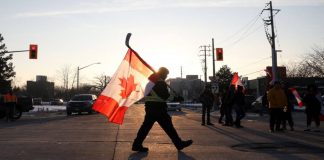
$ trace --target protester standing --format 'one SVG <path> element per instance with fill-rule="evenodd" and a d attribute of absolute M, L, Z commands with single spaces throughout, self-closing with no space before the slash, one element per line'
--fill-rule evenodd
<path fill-rule="evenodd" d="M 199 98 L 201 103 L 202 103 L 202 121 L 201 125 L 205 125 L 205 119 L 207 113 L 207 125 L 213 125 L 210 120 L 210 111 L 213 106 L 214 102 L 214 96 L 211 90 L 211 87 L 208 83 L 205 87 L 204 91 L 202 93 Z"/>
<path fill-rule="evenodd" d="M 281 85 L 279 81 L 275 81 L 274 83 L 274 87 L 268 91 L 267 97 L 269 102 L 270 126 L 270 132 L 274 132 L 274 126 L 276 130 L 277 131 L 282 131 L 282 129 L 280 129 L 280 126 L 283 109 L 287 106 L 287 98 L 285 94 L 283 88 L 282 90 Z"/>
<path fill-rule="evenodd" d="M 294 124 L 292 116 L 292 112 L 294 108 L 292 107 L 294 107 L 293 102 L 294 96 L 290 90 L 289 91 L 288 85 L 283 83 L 282 86 L 283 84 L 282 88 L 284 89 L 287 100 L 287 105 L 284 109 L 283 111 L 282 124 L 282 129 L 285 130 L 286 130 L 286 123 L 288 120 L 289 127 L 290 125 L 290 130 L 293 131 L 294 131 Z"/>
<path fill-rule="evenodd" d="M 231 85 L 229 89 L 229 90 L 225 96 L 224 104 L 225 114 L 225 124 L 222 125 L 226 126 L 233 126 L 233 125 L 232 108 L 234 100 L 234 96 L 235 86 L 233 85 Z"/>
<path fill-rule="evenodd" d="M 236 119 L 234 123 L 237 128 L 241 128 L 244 126 L 241 126 L 241 119 L 245 117 L 245 107 L 244 109 L 245 103 L 245 96 L 243 92 L 243 86 L 239 86 L 238 84 L 237 89 L 234 95 L 234 104 L 233 106 L 236 113 Z"/>
<path fill-rule="evenodd" d="M 303 131 L 311 131 L 311 124 L 313 118 L 314 120 L 316 125 L 316 129 L 313 131 L 321 131 L 319 130 L 320 122 L 320 115 L 321 105 L 320 101 L 316 98 L 316 95 L 318 90 L 316 85 L 314 84 L 307 86 L 307 92 L 304 98 L 303 99 L 303 103 L 305 104 L 306 108 L 305 113 L 306 111 L 307 123 L 307 128 Z"/>

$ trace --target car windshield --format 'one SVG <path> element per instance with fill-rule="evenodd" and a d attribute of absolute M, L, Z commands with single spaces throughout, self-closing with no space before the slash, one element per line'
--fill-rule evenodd
<path fill-rule="evenodd" d="M 88 95 L 79 95 L 75 96 L 71 99 L 74 101 L 88 101 L 92 100 L 92 96 Z"/>

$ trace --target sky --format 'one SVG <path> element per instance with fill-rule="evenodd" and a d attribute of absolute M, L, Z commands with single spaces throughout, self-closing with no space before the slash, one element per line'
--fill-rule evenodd
<path fill-rule="evenodd" d="M 224 61 L 215 61 L 216 71 L 223 65 L 228 65 L 232 71 L 250 79 L 265 75 L 264 68 L 271 65 L 271 48 L 266 36 L 263 22 L 269 15 L 268 11 L 261 12 L 269 1 L 255 0 L 90 0 L 4 0 L 0 0 L 0 30 L 8 51 L 29 49 L 29 44 L 38 44 L 38 60 L 32 60 L 28 59 L 28 52 L 14 53 L 13 58 L 16 74 L 14 84 L 20 86 L 25 85 L 27 80 L 35 80 L 37 75 L 46 75 L 50 81 L 54 81 L 57 85 L 61 85 L 62 68 L 71 67 L 71 76 L 80 67 L 99 62 L 101 64 L 95 64 L 80 70 L 80 83 L 92 83 L 96 77 L 102 74 L 112 76 L 118 67 L 126 53 L 125 40 L 127 33 L 132 33 L 130 44 L 148 64 L 157 70 L 161 66 L 167 67 L 170 71 L 169 78 L 181 77 L 181 67 L 183 75 L 198 75 L 203 79 L 202 61 L 204 52 L 200 46 L 211 45 L 213 37 L 215 42 L 215 48 L 224 48 Z M 316 46 L 324 47 L 324 0 L 272 0 L 273 8 L 281 10 L 275 16 L 276 45 L 278 50 L 278 65 L 289 65 L 299 61 Z M 208 55 L 207 60 L 208 77 L 212 75 L 212 57 Z"/>

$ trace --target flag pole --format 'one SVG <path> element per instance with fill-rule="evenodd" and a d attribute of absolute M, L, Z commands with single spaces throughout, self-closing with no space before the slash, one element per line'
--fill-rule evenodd
<path fill-rule="evenodd" d="M 130 38 L 132 34 L 130 33 L 128 33 L 126 37 L 125 44 L 128 48 L 134 51 L 130 46 L 129 43 Z"/>
<path fill-rule="evenodd" d="M 132 34 L 130 33 L 128 33 L 125 40 L 125 44 L 128 48 L 136 53 L 136 51 L 130 47 L 132 46 L 129 45 L 129 41 Z M 178 96 L 179 95 L 173 88 L 172 89 L 170 85 L 166 83 L 168 87 L 169 87 L 172 92 L 174 92 L 174 94 Z M 156 73 L 153 69 L 151 70 L 155 73 L 154 74 Z"/>

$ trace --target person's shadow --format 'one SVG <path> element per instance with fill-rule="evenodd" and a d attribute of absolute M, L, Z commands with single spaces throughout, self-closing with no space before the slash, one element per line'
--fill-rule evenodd
<path fill-rule="evenodd" d="M 196 159 L 192 157 L 181 151 L 178 151 L 178 160 L 194 160 Z"/>
<path fill-rule="evenodd" d="M 148 153 L 149 152 L 134 152 L 136 153 L 131 153 L 133 154 L 129 155 L 128 160 L 140 160 L 146 157 L 147 157 Z"/>
<path fill-rule="evenodd" d="M 131 153 L 133 154 L 129 155 L 128 160 L 140 160 L 146 157 L 147 157 L 148 153 L 149 152 L 134 152 L 136 153 Z M 178 160 L 194 160 L 196 159 L 188 155 L 181 151 L 178 151 Z"/>

